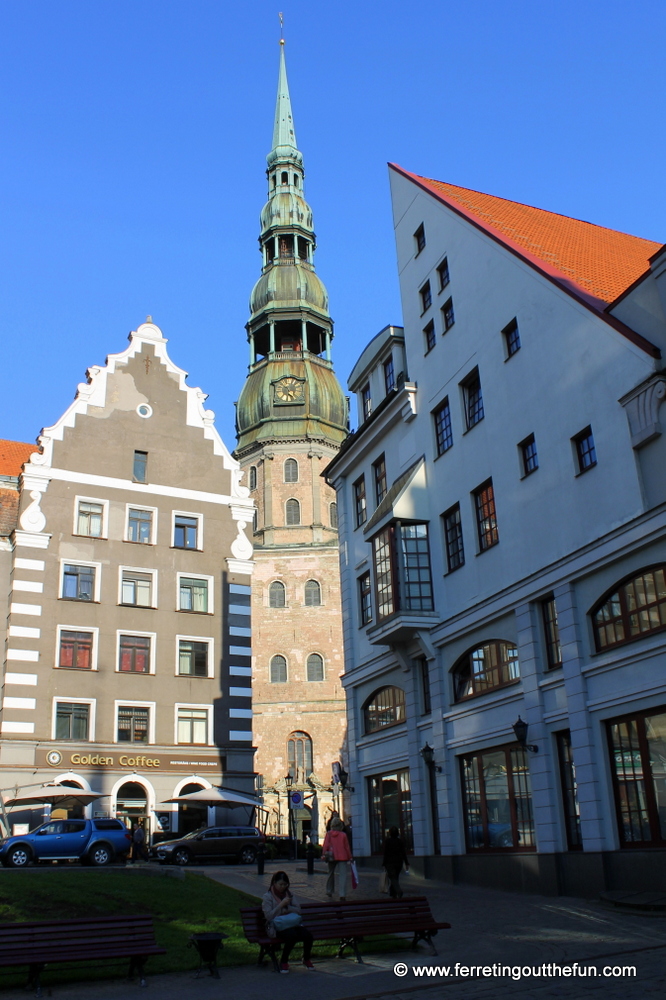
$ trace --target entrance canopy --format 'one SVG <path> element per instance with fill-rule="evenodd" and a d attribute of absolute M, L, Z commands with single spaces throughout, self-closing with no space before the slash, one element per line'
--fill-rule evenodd
<path fill-rule="evenodd" d="M 213 806 L 218 805 L 225 805 L 233 808 L 241 805 L 245 806 L 258 807 L 260 804 L 255 797 L 222 788 L 205 788 L 197 791 L 178 796 L 165 800 L 166 803 L 187 803 Z"/>

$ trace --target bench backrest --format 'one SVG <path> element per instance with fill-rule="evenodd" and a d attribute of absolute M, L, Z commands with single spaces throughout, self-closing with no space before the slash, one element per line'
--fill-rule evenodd
<path fill-rule="evenodd" d="M 304 923 L 316 938 L 334 935 L 339 928 L 340 934 L 382 934 L 426 928 L 435 924 L 427 897 L 404 897 L 399 900 L 376 899 L 372 900 L 355 900 L 343 903 L 335 903 L 330 901 L 314 903 L 303 903 L 301 907 Z M 248 940 L 255 941 L 265 938 L 267 934 L 261 907 L 240 909 L 244 932 Z"/>
<path fill-rule="evenodd" d="M 78 951 L 101 943 L 110 946 L 124 942 L 154 944 L 155 940 L 152 915 L 147 915 L 115 916 L 57 921 L 35 921 L 0 924 L 0 961 L 32 946 L 43 949 L 49 947 Z"/>

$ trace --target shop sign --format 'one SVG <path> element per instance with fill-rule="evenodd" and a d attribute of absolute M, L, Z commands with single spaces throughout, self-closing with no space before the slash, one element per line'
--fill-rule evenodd
<path fill-rule="evenodd" d="M 153 771 L 219 772 L 223 769 L 219 758 L 210 757 L 206 758 L 201 755 L 192 756 L 178 753 L 150 753 L 134 751 L 109 751 L 77 750 L 73 748 L 60 748 L 48 750 L 36 748 L 36 764 L 57 768 L 70 768 L 76 770 L 94 769 L 99 770 L 142 770 Z"/>

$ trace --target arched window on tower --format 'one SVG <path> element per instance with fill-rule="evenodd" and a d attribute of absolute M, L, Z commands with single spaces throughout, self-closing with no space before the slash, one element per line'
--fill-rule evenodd
<path fill-rule="evenodd" d="M 295 188 L 299 188 L 299 178 L 298 174 L 294 174 L 293 177 L 293 183 Z"/>
<path fill-rule="evenodd" d="M 337 529 L 338 525 L 338 515 L 337 504 L 335 501 L 330 503 L 329 510 L 330 522 L 330 526 Z"/>
<path fill-rule="evenodd" d="M 286 591 L 283 583 L 279 581 L 274 581 L 269 588 L 269 606 L 272 608 L 284 608 L 286 605 Z"/>
<path fill-rule="evenodd" d="M 324 662 L 322 656 L 317 653 L 311 653 L 307 659 L 307 682 L 320 682 L 324 680 Z"/>
<path fill-rule="evenodd" d="M 283 171 L 281 175 L 281 183 L 284 184 L 288 184 L 288 172 L 284 171 Z"/>
<path fill-rule="evenodd" d="M 309 607 L 320 606 L 321 604 L 321 588 L 319 584 L 316 580 L 308 580 L 305 585 L 304 591 L 305 601 L 305 606 Z"/>
<path fill-rule="evenodd" d="M 299 474 L 298 462 L 293 458 L 288 458 L 284 464 L 284 483 L 293 483 L 298 482 Z"/>
<path fill-rule="evenodd" d="M 313 746 L 311 738 L 306 732 L 296 731 L 289 735 L 287 742 L 288 771 L 293 780 L 300 784 L 305 783 L 312 773 L 313 769 Z"/>
<path fill-rule="evenodd" d="M 273 656 L 270 662 L 270 683 L 287 683 L 287 662 L 285 657 L 280 654 Z"/>
<path fill-rule="evenodd" d="M 286 501 L 286 525 L 298 525 L 301 523 L 300 514 L 300 505 L 298 500 L 292 498 Z"/>
<path fill-rule="evenodd" d="M 255 490 L 257 486 L 257 470 L 255 466 L 251 466 L 249 472 L 249 486 L 250 490 Z"/>

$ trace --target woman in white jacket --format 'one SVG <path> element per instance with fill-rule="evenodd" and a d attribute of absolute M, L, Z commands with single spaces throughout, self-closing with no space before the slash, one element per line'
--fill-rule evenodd
<path fill-rule="evenodd" d="M 315 971 L 311 960 L 313 937 L 311 932 L 300 923 L 287 929 L 277 930 L 275 923 L 276 917 L 285 916 L 289 914 L 301 914 L 300 904 L 289 888 L 289 877 L 284 871 L 277 871 L 272 877 L 269 890 L 262 898 L 262 909 L 265 919 L 268 936 L 276 939 L 283 944 L 280 966 L 280 973 L 290 972 L 288 962 L 290 954 L 296 942 L 303 941 L 303 964 L 308 970 Z"/>

